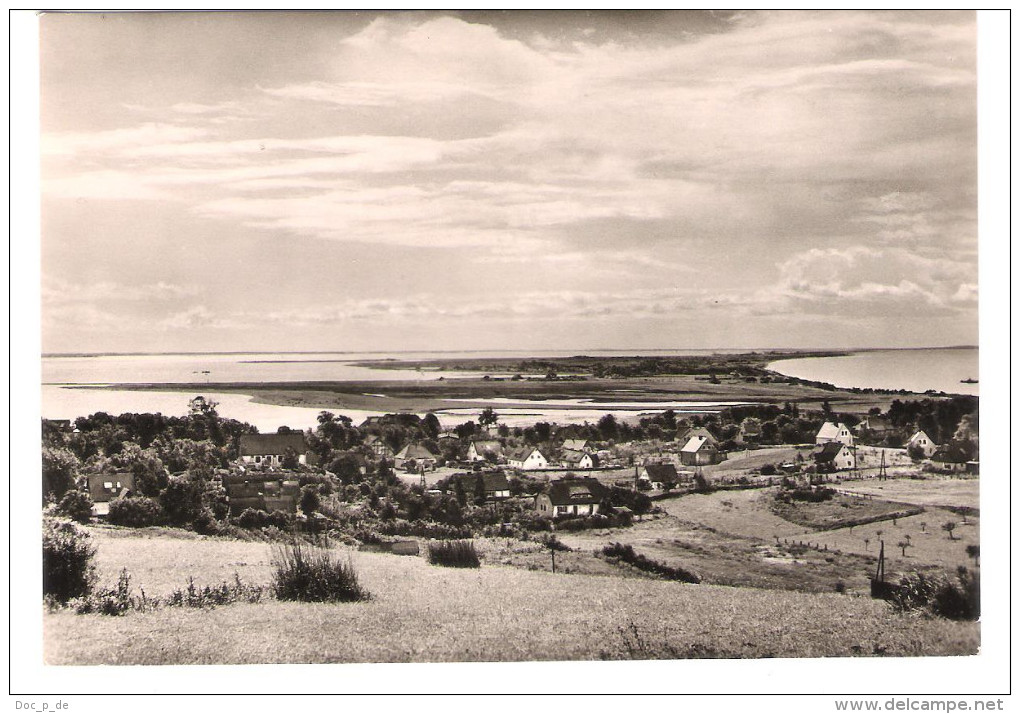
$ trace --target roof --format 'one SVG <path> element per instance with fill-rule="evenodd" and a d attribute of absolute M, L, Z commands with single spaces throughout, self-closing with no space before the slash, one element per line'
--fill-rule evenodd
<path fill-rule="evenodd" d="M 682 437 L 685 440 L 689 440 L 694 437 L 700 436 L 705 438 L 714 443 L 717 441 L 716 439 L 708 429 L 704 427 L 692 427 L 685 432 Z"/>
<path fill-rule="evenodd" d="M 919 430 L 913 434 L 907 442 L 907 446 L 911 444 L 923 436 L 931 444 L 935 443 L 923 430 Z"/>
<path fill-rule="evenodd" d="M 508 491 L 510 487 L 509 483 L 505 476 L 502 472 L 493 472 L 480 474 L 484 484 L 484 488 L 486 492 L 497 491 Z"/>
<path fill-rule="evenodd" d="M 826 421 L 819 430 L 815 438 L 821 438 L 836 439 L 839 435 L 840 427 L 831 422 Z"/>
<path fill-rule="evenodd" d="M 547 494 L 553 505 L 581 505 L 599 503 L 604 495 L 605 487 L 595 479 L 564 479 L 551 483 Z"/>
<path fill-rule="evenodd" d="M 410 443 L 404 447 L 401 451 L 396 454 L 396 458 L 405 459 L 435 459 L 438 455 L 428 449 L 425 445 L 418 443 Z"/>
<path fill-rule="evenodd" d="M 931 460 L 935 462 L 960 464 L 967 463 L 969 459 L 965 451 L 959 446 L 955 444 L 947 444 L 938 447 L 932 455 Z"/>
<path fill-rule="evenodd" d="M 740 427 L 742 433 L 747 434 L 760 434 L 761 430 L 761 426 L 759 420 L 749 417 L 743 420 Z"/>
<path fill-rule="evenodd" d="M 818 450 L 813 453 L 816 462 L 825 463 L 832 461 L 840 452 L 845 446 L 840 442 L 829 442 L 822 445 Z"/>
<path fill-rule="evenodd" d="M 703 436 L 694 436 L 688 440 L 686 444 L 681 448 L 681 452 L 690 453 L 696 453 L 704 447 L 714 448 L 714 444 Z"/>
<path fill-rule="evenodd" d="M 115 473 L 90 474 L 88 478 L 89 494 L 94 503 L 104 503 L 126 494 L 134 489 L 134 474 L 130 472 L 113 472 Z M 110 487 L 105 487 L 108 482 Z M 116 487 L 120 482 L 120 488 Z"/>
<path fill-rule="evenodd" d="M 239 454 L 243 456 L 264 455 L 284 455 L 288 448 L 292 449 L 297 454 L 305 453 L 306 447 L 303 434 L 299 433 L 275 434 L 245 434 L 240 436 L 239 447 Z"/>
<path fill-rule="evenodd" d="M 539 451 L 540 456 L 542 454 L 536 447 L 521 447 L 511 451 L 507 456 L 508 460 L 522 461 L 526 460 L 533 452 Z"/>
<path fill-rule="evenodd" d="M 858 424 L 858 428 L 865 428 L 873 430 L 880 429 L 890 429 L 892 425 L 889 417 L 881 415 L 868 415 L 862 422 Z"/>
<path fill-rule="evenodd" d="M 649 477 L 652 481 L 665 482 L 674 482 L 680 480 L 677 471 L 673 464 L 647 464 L 644 468 Z"/>
<path fill-rule="evenodd" d="M 484 440 L 481 439 L 471 442 L 477 453 L 490 452 L 496 454 L 500 454 L 502 451 L 502 445 L 497 440 Z"/>
<path fill-rule="evenodd" d="M 589 442 L 587 439 L 566 439 L 563 443 L 562 447 L 564 450 L 581 451 L 585 451 Z"/>

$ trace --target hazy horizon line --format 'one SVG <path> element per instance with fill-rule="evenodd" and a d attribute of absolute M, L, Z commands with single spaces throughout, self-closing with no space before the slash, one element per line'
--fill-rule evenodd
<path fill-rule="evenodd" d="M 344 350 L 220 350 L 198 351 L 98 351 L 76 352 L 41 352 L 41 358 L 66 357 L 139 356 L 173 356 L 274 354 L 297 355 L 338 354 L 408 354 L 419 353 L 442 354 L 517 353 L 522 354 L 577 351 L 573 356 L 583 356 L 587 353 L 622 352 L 632 351 L 636 354 L 652 352 L 761 352 L 784 353 L 811 352 L 914 351 L 941 349 L 979 349 L 979 345 L 936 345 L 913 347 L 860 347 L 842 348 L 820 347 L 722 347 L 700 348 L 643 348 L 639 349 L 619 348 L 510 349 L 502 348 L 460 349 Z"/>

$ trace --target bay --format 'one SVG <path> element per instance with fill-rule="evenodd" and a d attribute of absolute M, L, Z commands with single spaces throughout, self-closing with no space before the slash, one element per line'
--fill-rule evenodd
<path fill-rule="evenodd" d="M 903 389 L 915 392 L 934 390 L 954 394 L 979 395 L 978 383 L 967 384 L 960 380 L 978 379 L 979 356 L 977 348 L 935 348 L 930 349 L 913 349 L 864 351 L 845 356 L 801 358 L 775 361 L 769 364 L 768 368 L 785 375 L 813 381 L 825 382 L 843 388 Z"/>

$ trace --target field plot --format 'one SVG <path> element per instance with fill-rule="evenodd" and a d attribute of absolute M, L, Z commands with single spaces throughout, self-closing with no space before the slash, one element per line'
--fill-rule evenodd
<path fill-rule="evenodd" d="M 353 552 L 351 558 L 373 599 L 352 604 L 308 604 L 275 602 L 224 606 L 209 610 L 169 610 L 116 617 L 54 613 L 44 615 L 45 659 L 48 664 L 197 664 L 545 660 L 710 657 L 803 657 L 873 655 L 962 655 L 977 651 L 979 625 L 898 615 L 882 602 L 839 594 L 814 595 L 645 580 L 539 572 L 485 564 L 479 571 L 432 567 L 420 558 Z M 242 577 L 269 579 L 269 549 L 265 544 L 157 538 L 100 537 L 96 540 L 105 578 L 125 567 L 155 591 L 165 591 L 194 576 L 198 584 L 216 581 L 226 569 L 247 568 Z"/>
<path fill-rule="evenodd" d="M 914 479 L 874 480 L 854 482 L 845 486 L 846 490 L 873 495 L 877 498 L 925 506 L 955 507 L 976 509 L 980 507 L 979 496 L 980 479 L 955 479 L 951 478 L 941 479 L 933 478 L 924 480 Z"/>
<path fill-rule="evenodd" d="M 655 505 L 680 520 L 693 522 L 721 532 L 772 541 L 775 536 L 790 536 L 805 532 L 804 527 L 785 520 L 772 512 L 768 506 L 776 489 L 747 489 L 745 490 L 721 491 L 708 494 L 694 494 L 657 501 Z"/>

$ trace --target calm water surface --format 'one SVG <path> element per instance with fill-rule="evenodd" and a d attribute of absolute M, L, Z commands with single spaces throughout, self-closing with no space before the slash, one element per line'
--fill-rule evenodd
<path fill-rule="evenodd" d="M 979 395 L 979 384 L 964 384 L 961 379 L 979 379 L 978 348 L 957 349 L 887 350 L 863 352 L 841 357 L 798 358 L 773 362 L 767 367 L 782 374 L 808 380 L 826 382 L 839 387 L 875 388 L 924 392 L 932 389 L 954 394 Z"/>

